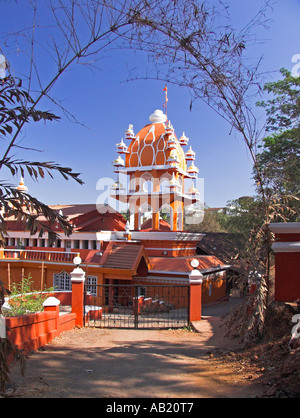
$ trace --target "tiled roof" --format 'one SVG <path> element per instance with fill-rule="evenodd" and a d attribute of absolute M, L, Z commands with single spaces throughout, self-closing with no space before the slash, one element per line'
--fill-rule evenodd
<path fill-rule="evenodd" d="M 106 249 L 101 260 L 101 263 L 104 268 L 110 268 L 121 269 L 136 270 L 138 266 L 138 263 L 144 250 L 143 246 L 137 244 L 123 243 L 111 242 Z"/>
<path fill-rule="evenodd" d="M 126 220 L 120 213 L 107 211 L 103 213 L 100 213 L 96 210 L 94 210 L 76 217 L 73 217 L 71 221 L 74 227 L 74 230 L 83 232 L 84 231 L 125 231 Z"/>
<path fill-rule="evenodd" d="M 239 241 L 242 242 L 241 237 L 237 234 L 234 235 L 226 233 L 221 233 L 205 232 L 205 235 L 202 240 L 198 243 L 197 248 L 198 246 L 197 254 L 211 254 L 216 256 L 224 262 L 232 262 L 232 260 L 240 251 L 239 245 L 237 244 Z"/>
<path fill-rule="evenodd" d="M 224 263 L 214 256 L 200 256 L 196 255 L 189 257 L 149 257 L 151 265 L 151 269 L 150 273 L 153 271 L 162 271 L 166 273 L 170 272 L 175 271 L 179 273 L 186 273 L 192 271 L 191 260 L 196 258 L 199 262 L 198 270 L 203 271 L 221 266 L 223 266 Z"/>
<path fill-rule="evenodd" d="M 76 204 L 72 205 L 64 205 L 48 206 L 56 212 L 61 212 L 73 226 L 75 231 L 87 232 L 102 231 L 125 231 L 126 220 L 123 216 L 115 211 L 109 206 L 101 205 L 103 206 L 97 208 L 95 204 Z M 20 230 L 24 230 L 24 222 L 18 221 L 15 217 L 11 216 L 6 219 L 7 230 L 11 230 L 15 231 Z M 40 214 L 37 218 L 40 222 L 44 222 L 49 224 L 47 219 Z M 55 231 L 59 232 L 62 230 L 55 225 Z"/>

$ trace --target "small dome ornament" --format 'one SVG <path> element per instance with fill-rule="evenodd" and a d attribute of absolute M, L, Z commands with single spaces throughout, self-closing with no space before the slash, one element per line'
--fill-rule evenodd
<path fill-rule="evenodd" d="M 193 186 L 191 187 L 190 188 L 187 193 L 188 195 L 195 196 L 200 194 L 198 190 Z"/>
<path fill-rule="evenodd" d="M 185 132 L 183 132 L 183 133 L 179 140 L 180 145 L 184 146 L 188 144 L 189 138 L 186 137 Z"/>
<path fill-rule="evenodd" d="M 25 185 L 23 177 L 21 177 L 19 184 L 16 188 L 16 190 L 20 191 L 21 192 L 27 193 L 28 191 L 28 187 L 26 186 Z"/>
<path fill-rule="evenodd" d="M 190 146 L 190 149 L 186 152 L 185 157 L 186 161 L 194 161 L 195 159 L 195 153 Z"/>
<path fill-rule="evenodd" d="M 171 125 L 171 121 L 168 121 L 168 123 L 166 127 L 166 130 L 165 131 L 167 135 L 171 135 L 174 134 L 174 129 L 172 123 Z"/>
<path fill-rule="evenodd" d="M 173 135 L 171 136 L 170 137 L 166 144 L 168 146 L 165 148 L 170 149 L 176 149 L 176 141 L 174 136 Z"/>
<path fill-rule="evenodd" d="M 169 182 L 168 186 L 170 190 L 170 192 L 174 192 L 178 190 L 180 186 L 179 185 L 178 181 L 176 180 L 174 172 L 173 171 L 172 177 Z"/>
<path fill-rule="evenodd" d="M 167 162 L 179 162 L 177 153 L 176 149 L 172 149 L 171 151 L 168 159 Z"/>
<path fill-rule="evenodd" d="M 116 194 L 120 194 L 125 192 L 126 190 L 123 186 L 123 184 L 118 181 L 116 181 L 111 187 L 110 189 L 111 191 L 114 195 Z"/>
<path fill-rule="evenodd" d="M 120 143 L 116 144 L 117 150 L 118 153 L 121 154 L 127 154 L 128 152 L 127 148 L 128 148 L 123 141 L 123 138 L 122 138 Z"/>
<path fill-rule="evenodd" d="M 129 126 L 127 130 L 125 132 L 125 137 L 128 141 L 129 140 L 135 139 L 135 135 L 133 129 L 133 125 L 131 124 L 129 124 Z"/>
<path fill-rule="evenodd" d="M 118 189 L 123 187 L 123 185 L 118 181 L 117 181 L 113 184 L 112 188 Z"/>
<path fill-rule="evenodd" d="M 196 177 L 196 175 L 199 171 L 197 167 L 192 163 L 192 165 L 188 168 L 187 172 L 194 177 Z"/>
<path fill-rule="evenodd" d="M 113 165 L 116 167 L 124 166 L 125 164 L 124 160 L 120 157 L 122 156 L 118 156 L 118 158 L 113 161 Z"/>

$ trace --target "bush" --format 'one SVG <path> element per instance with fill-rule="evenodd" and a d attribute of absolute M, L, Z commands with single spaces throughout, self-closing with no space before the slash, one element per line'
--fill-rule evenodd
<path fill-rule="evenodd" d="M 54 289 L 45 289 L 46 293 L 42 293 L 33 289 L 33 283 L 30 276 L 27 278 L 23 278 L 21 283 L 13 286 L 7 307 L 3 306 L 2 310 L 2 314 L 6 317 L 19 316 L 31 313 L 39 312 L 43 310 L 43 302 L 48 296 L 47 292 L 50 292 Z"/>

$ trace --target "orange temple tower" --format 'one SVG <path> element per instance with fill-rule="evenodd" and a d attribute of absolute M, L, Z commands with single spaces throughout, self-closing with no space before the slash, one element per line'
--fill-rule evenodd
<path fill-rule="evenodd" d="M 118 158 L 113 161 L 114 171 L 118 175 L 118 179 L 111 190 L 111 196 L 129 205 L 129 209 L 131 216 L 130 229 L 137 231 L 141 229 L 141 222 L 142 214 L 151 208 L 152 216 L 152 230 L 159 230 L 160 224 L 159 219 L 161 210 L 167 208 L 170 215 L 170 226 L 172 231 L 183 231 L 183 223 L 184 209 L 200 200 L 200 194 L 193 184 L 185 194 L 185 179 L 197 179 L 198 168 L 194 165 L 195 153 L 191 148 L 185 153 L 183 147 L 187 145 L 189 141 L 184 132 L 178 140 L 174 129 L 166 114 L 159 110 L 155 110 L 149 117 L 150 123 L 146 125 L 135 135 L 133 131 L 133 126 L 129 125 L 125 133 L 125 140 L 129 142 L 128 147 L 122 140 L 117 146 Z M 120 175 L 128 175 L 125 188 L 120 182 Z"/>

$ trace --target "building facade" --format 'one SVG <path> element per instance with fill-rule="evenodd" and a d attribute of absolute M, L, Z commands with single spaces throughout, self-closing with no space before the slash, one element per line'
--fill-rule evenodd
<path fill-rule="evenodd" d="M 16 219 L 6 218 L 8 233 L 5 246 L 0 253 L 0 269 L 1 279 L 11 288 L 14 283 L 20 283 L 23 277 L 31 277 L 36 289 L 53 288 L 57 291 L 71 291 L 70 272 L 74 269 L 73 259 L 79 253 L 82 260 L 81 266 L 86 274 L 86 282 L 90 287 L 91 294 L 97 291 L 97 284 L 140 284 L 141 286 L 151 284 L 188 284 L 190 274 L 193 269 L 191 261 L 196 258 L 199 263 L 198 269 L 203 274 L 202 299 L 203 303 L 209 303 L 225 297 L 226 289 L 225 273 L 228 267 L 214 255 L 196 255 L 197 244 L 203 239 L 203 234 L 185 232 L 183 228 L 185 210 L 199 201 L 200 197 L 193 180 L 197 178 L 198 168 L 194 165 L 195 155 L 191 147 L 184 153 L 184 147 L 188 145 L 189 140 L 184 134 L 178 139 L 171 123 L 162 111 L 156 110 L 150 117 L 150 121 L 135 135 L 131 124 L 125 132 L 125 145 L 123 138 L 117 146 L 118 157 L 113 162 L 113 169 L 117 177 L 116 181 L 111 190 L 112 197 L 128 205 L 130 215 L 128 221 L 104 202 L 100 209 L 94 204 L 49 206 L 54 210 L 66 216 L 73 228 L 71 236 L 65 236 L 58 226 L 52 226 L 59 236 L 54 246 L 49 246 L 47 232 L 40 238 L 38 233 L 32 237 Z M 167 220 L 160 219 L 161 210 L 167 210 L 168 215 Z M 193 181 L 191 186 L 187 190 L 185 180 Z M 120 181 L 120 176 L 126 179 L 125 186 Z M 148 213 L 148 219 L 145 223 L 144 213 Z M 22 180 L 18 187 L 26 187 Z"/>

